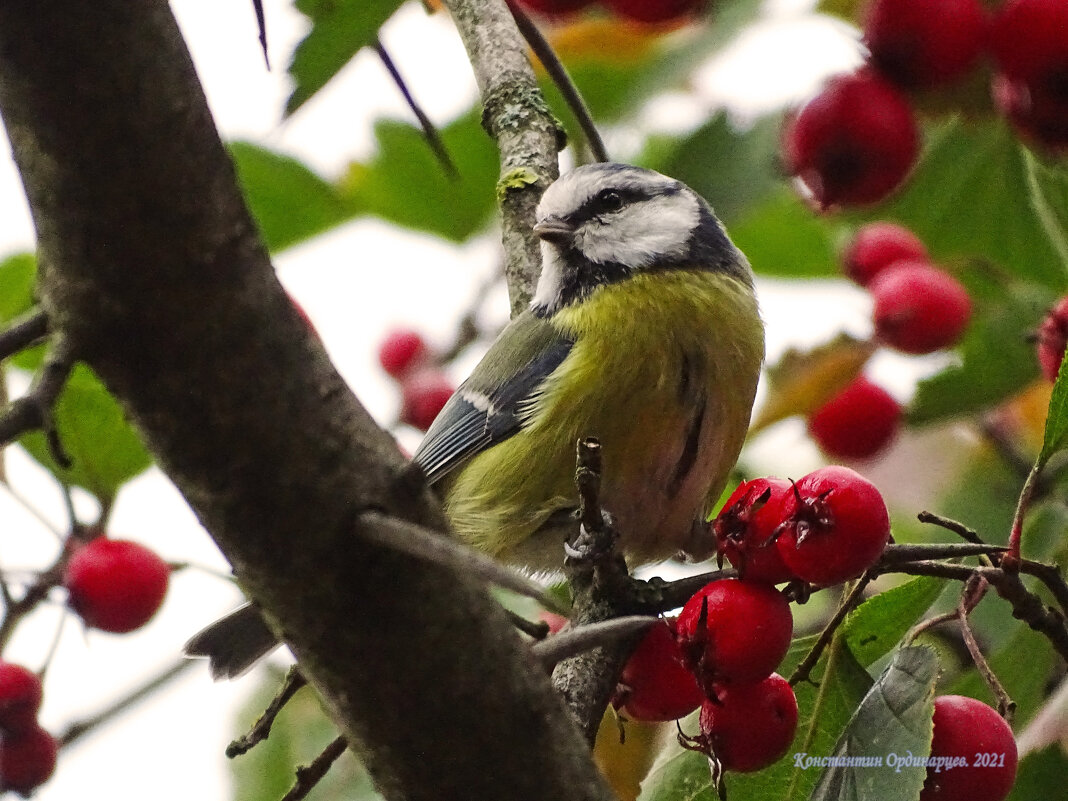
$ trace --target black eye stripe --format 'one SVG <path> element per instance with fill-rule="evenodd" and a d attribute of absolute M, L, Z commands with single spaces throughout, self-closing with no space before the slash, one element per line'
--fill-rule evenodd
<path fill-rule="evenodd" d="M 627 205 L 649 199 L 660 192 L 652 193 L 642 190 L 617 187 L 611 187 L 602 190 L 588 200 L 575 212 L 568 215 L 567 219 L 574 224 L 580 224 L 597 217 L 618 211 Z"/>

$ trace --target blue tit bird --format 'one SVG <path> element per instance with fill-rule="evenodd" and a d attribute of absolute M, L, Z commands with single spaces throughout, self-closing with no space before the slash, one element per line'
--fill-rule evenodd
<path fill-rule="evenodd" d="M 533 231 L 541 238 L 542 270 L 530 307 L 511 321 L 439 414 L 413 457 L 442 498 L 446 515 L 459 539 L 503 561 L 535 571 L 553 571 L 563 566 L 564 543 L 578 531 L 574 478 L 576 441 L 584 437 L 598 437 L 603 454 L 600 504 L 613 516 L 627 560 L 636 565 L 683 553 L 699 559 L 712 552 L 712 540 L 703 524 L 722 490 L 745 439 L 764 353 L 764 334 L 749 265 L 705 201 L 685 184 L 655 171 L 616 163 L 598 163 L 578 167 L 552 184 L 541 198 Z M 212 664 L 215 675 L 237 675 L 276 643 L 252 606 L 242 608 L 189 642 L 186 653 L 218 657 L 220 648 L 229 652 Z"/>

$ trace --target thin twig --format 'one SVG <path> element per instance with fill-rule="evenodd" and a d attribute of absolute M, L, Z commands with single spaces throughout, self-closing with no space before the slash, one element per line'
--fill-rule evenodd
<path fill-rule="evenodd" d="M 269 72 L 271 68 L 268 52 L 265 16 L 262 0 L 252 0 L 254 10 L 258 29 L 258 39 L 264 56 L 266 68 Z"/>
<path fill-rule="evenodd" d="M 266 740 L 277 717 L 285 705 L 307 682 L 297 666 L 293 666 L 287 674 L 281 688 L 263 713 L 246 734 L 232 741 L 227 747 L 225 753 L 227 757 L 231 759 L 244 754 L 260 742 Z"/>
<path fill-rule="evenodd" d="M 0 360 L 5 359 L 37 343 L 48 335 L 48 322 L 46 314 L 42 311 L 36 309 L 16 319 L 7 328 L 0 332 Z"/>
<path fill-rule="evenodd" d="M 181 659 L 157 675 L 151 678 L 134 690 L 95 715 L 70 724 L 58 738 L 60 745 L 65 747 L 127 710 L 159 689 L 167 685 L 194 664 L 188 660 Z"/>
<path fill-rule="evenodd" d="M 534 644 L 531 648 L 532 654 L 545 665 L 551 667 L 566 658 L 631 637 L 657 622 L 658 618 L 643 616 L 624 616 L 601 622 L 588 624 L 566 630 Z"/>
<path fill-rule="evenodd" d="M 893 544 L 886 547 L 880 559 L 880 564 L 893 564 L 899 562 L 907 562 L 925 559 L 959 558 L 971 556 L 982 556 L 1003 553 L 1008 549 L 1004 546 L 970 542 L 964 543 L 902 544 Z"/>
<path fill-rule="evenodd" d="M 338 736 L 314 761 L 306 766 L 297 768 L 296 775 L 296 783 L 283 797 L 281 801 L 302 801 L 308 794 L 326 774 L 335 762 L 347 750 L 348 744 L 344 736 Z"/>
<path fill-rule="evenodd" d="M 73 368 L 74 359 L 67 341 L 59 337 L 55 342 L 27 393 L 8 404 L 0 413 L 0 447 L 5 446 L 27 432 L 38 429 L 43 432 L 52 457 L 62 467 L 69 468 L 72 462 L 62 447 L 54 422 L 53 407 Z"/>
<path fill-rule="evenodd" d="M 869 571 L 859 578 L 849 593 L 843 600 L 834 614 L 823 629 L 814 645 L 791 674 L 788 680 L 790 685 L 794 686 L 801 681 L 808 681 L 812 670 L 818 662 L 824 651 L 832 640 L 836 632 L 848 613 L 857 606 L 865 589 L 873 577 Z"/>
<path fill-rule="evenodd" d="M 972 601 L 969 608 L 969 599 L 966 585 L 966 591 L 962 592 L 957 609 L 963 639 L 971 657 L 978 671 L 994 695 L 997 700 L 999 713 L 1011 723 L 1011 717 L 1016 706 L 984 656 L 976 640 L 968 619 L 971 610 L 979 600 Z M 978 591 L 974 594 L 980 595 Z"/>
<path fill-rule="evenodd" d="M 952 611 L 946 612 L 921 621 L 913 626 L 902 638 L 902 647 L 911 645 L 918 636 L 937 626 L 950 621 L 959 619 L 958 611 L 955 609 Z"/>
<path fill-rule="evenodd" d="M 1047 586 L 1061 607 L 1063 613 L 1068 616 L 1068 583 L 1057 566 L 1024 559 L 1020 563 L 1020 572 L 1035 576 Z"/>
<path fill-rule="evenodd" d="M 1029 511 L 1032 499 L 1035 493 L 1045 462 L 1040 458 L 1035 464 L 1029 473 L 1020 494 L 1015 512 L 1008 542 L 1009 550 L 1002 558 L 1000 562 L 1002 568 L 1010 572 L 1018 571 L 1021 557 L 1021 542 L 1023 522 L 1025 515 Z"/>
<path fill-rule="evenodd" d="M 541 585 L 485 554 L 419 525 L 375 511 L 368 511 L 360 514 L 360 535 L 367 540 L 427 561 L 480 577 L 485 581 L 538 601 L 546 609 L 566 615 L 568 611 Z"/>
<path fill-rule="evenodd" d="M 550 634 L 550 627 L 548 623 L 544 621 L 531 621 L 520 615 L 508 609 L 503 609 L 506 615 L 518 630 L 538 641 L 544 640 Z"/>
<path fill-rule="evenodd" d="M 514 1 L 510 0 L 508 4 L 520 32 L 546 71 L 550 78 L 560 91 L 565 102 L 573 114 L 595 160 L 605 162 L 610 161 L 606 148 L 589 110 L 577 87 L 551 45 L 528 15 Z"/>
<path fill-rule="evenodd" d="M 450 179 L 454 180 L 459 177 L 459 173 L 446 148 L 437 129 L 415 99 L 392 58 L 379 39 L 375 38 L 373 46 L 381 61 L 419 123 L 429 146 L 445 172 Z"/>
<path fill-rule="evenodd" d="M 917 515 L 917 519 L 921 522 L 936 525 L 952 532 L 956 534 L 970 543 L 977 544 L 985 544 L 974 530 L 957 521 L 944 517 L 928 511 L 922 511 Z"/>
<path fill-rule="evenodd" d="M 591 534 L 599 532 L 603 529 L 603 516 L 600 504 L 600 485 L 602 469 L 602 455 L 600 442 L 596 438 L 589 437 L 579 440 L 577 447 L 577 463 L 575 479 L 580 505 L 580 513 L 579 517 L 582 527 Z"/>

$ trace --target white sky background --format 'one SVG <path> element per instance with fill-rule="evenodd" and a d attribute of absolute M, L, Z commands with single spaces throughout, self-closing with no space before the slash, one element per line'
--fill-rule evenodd
<path fill-rule="evenodd" d="M 386 329 L 399 323 L 414 326 L 445 343 L 481 280 L 497 263 L 500 245 L 492 233 L 459 248 L 373 220 L 359 220 L 277 257 L 279 276 L 315 322 L 339 370 L 376 417 L 387 425 L 396 414 L 397 395 L 375 365 L 375 346 Z M 273 73 L 264 71 L 250 0 L 210 3 L 199 0 L 173 0 L 172 7 L 181 22 L 223 138 L 247 138 L 296 154 L 326 175 L 337 175 L 349 161 L 372 153 L 371 121 L 382 114 L 408 119 L 410 114 L 373 53 L 364 53 L 289 122 L 278 122 L 289 85 L 283 69 L 306 24 L 285 0 L 265 0 Z M 214 685 L 200 665 L 166 691 L 62 753 L 56 776 L 36 795 L 43 801 L 105 793 L 114 800 L 152 798 L 160 801 L 229 797 L 223 748 L 234 734 L 233 713 L 256 680 Z M 696 76 L 693 95 L 671 95 L 650 105 L 642 123 L 668 131 L 697 124 L 712 109 L 725 104 L 744 118 L 805 97 L 828 72 L 858 62 L 858 48 L 841 27 L 803 14 L 807 0 L 779 0 L 769 5 L 769 21 Z M 195 571 L 177 574 L 162 612 L 143 632 L 122 636 L 82 631 L 76 620 L 69 620 L 46 679 L 42 723 L 54 733 L 102 707 L 177 658 L 184 638 L 237 603 L 238 595 L 228 583 Z M 468 108 L 476 91 L 461 44 L 443 14 L 430 19 L 414 2 L 400 12 L 383 33 L 384 42 L 427 112 L 440 124 Z M 153 469 L 122 492 L 109 532 L 145 542 L 168 559 L 187 560 L 225 571 L 225 563 L 167 479 Z M 762 285 L 762 303 L 769 326 L 769 355 L 774 356 L 787 344 L 812 344 L 844 326 L 860 336 L 868 332 L 869 303 L 862 292 L 791 286 L 788 293 L 768 281 Z M 56 538 L 22 507 L 0 491 L 0 562 L 4 570 L 40 568 L 55 558 Z M 0 130 L 0 256 L 33 247 L 32 228 L 7 143 Z M 62 502 L 51 482 L 16 448 L 9 448 L 6 462 L 13 485 L 59 529 L 65 524 Z M 56 604 L 23 625 L 4 657 L 38 669 L 46 655 L 62 611 Z M 798 473 L 807 471 L 818 459 L 798 428 L 785 434 Z M 493 309 L 502 321 L 507 312 L 502 293 Z M 457 379 L 472 365 L 470 359 L 457 366 Z M 777 448 L 779 471 L 791 470 Z M 404 440 L 411 446 L 418 440 L 410 431 Z"/>

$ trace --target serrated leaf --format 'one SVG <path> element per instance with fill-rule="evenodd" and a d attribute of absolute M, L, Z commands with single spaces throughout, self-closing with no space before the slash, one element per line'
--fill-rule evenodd
<path fill-rule="evenodd" d="M 312 27 L 307 35 L 296 47 L 288 71 L 296 84 L 286 104 L 285 114 L 290 116 L 342 69 L 360 49 L 374 42 L 379 29 L 400 5 L 399 0 L 296 0 L 295 7 L 309 18 Z"/>
<path fill-rule="evenodd" d="M 915 577 L 898 586 L 882 592 L 868 599 L 847 616 L 842 628 L 846 643 L 857 660 L 863 666 L 868 667 L 891 650 L 909 629 L 940 596 L 945 586 L 945 580 L 933 577 Z"/>
<path fill-rule="evenodd" d="M 25 435 L 18 441 L 32 456 L 63 483 L 82 487 L 104 501 L 112 499 L 122 484 L 143 472 L 152 462 L 152 458 L 127 420 L 121 408 L 90 368 L 83 364 L 77 364 L 72 372 L 54 407 L 55 424 L 63 448 L 72 461 L 70 470 L 61 467 L 54 461 L 42 433 L 34 432 Z"/>
<path fill-rule="evenodd" d="M 1019 282 L 1001 283 L 992 291 L 989 286 L 983 287 L 974 272 L 969 278 L 969 290 L 976 299 L 973 319 L 958 350 L 960 362 L 920 382 L 906 415 L 912 425 L 926 424 L 986 409 L 1007 399 L 1021 390 L 1038 376 L 1038 367 L 1030 337 L 1055 297 L 1044 287 Z"/>
<path fill-rule="evenodd" d="M 1051 801 L 1065 798 L 1066 777 L 1068 777 L 1068 756 L 1060 744 L 1055 743 L 1041 751 L 1029 753 L 1019 762 L 1016 779 L 1007 801 Z"/>
<path fill-rule="evenodd" d="M 937 671 L 937 659 L 930 649 L 915 646 L 899 650 L 860 704 L 830 756 L 844 760 L 850 758 L 880 759 L 880 766 L 833 766 L 826 768 L 811 796 L 811 801 L 884 801 L 891 798 L 914 799 L 918 797 L 926 775 L 924 765 L 900 765 L 898 760 L 905 757 L 922 759 L 929 754 L 932 730 L 934 687 Z"/>
<path fill-rule="evenodd" d="M 246 200 L 259 227 L 264 242 L 270 251 L 275 253 L 312 237 L 356 215 L 358 208 L 341 195 L 334 186 L 297 159 L 248 142 L 237 141 L 229 144 Z"/>
<path fill-rule="evenodd" d="M 422 131 L 416 127 L 395 121 L 380 121 L 374 126 L 379 150 L 372 162 L 352 164 L 338 188 L 346 203 L 402 226 L 432 233 L 456 242 L 462 241 L 483 228 L 495 208 L 495 193 L 499 170 L 498 158 L 492 142 L 482 129 L 478 112 L 472 111 L 441 129 L 441 139 L 457 167 L 458 177 L 447 176 L 425 142 Z"/>
<path fill-rule="evenodd" d="M 835 244 L 839 223 L 817 216 L 799 200 L 793 191 L 783 188 L 750 210 L 730 225 L 729 232 L 733 241 L 745 253 L 758 275 L 789 278 L 832 277 L 841 275 Z"/>
<path fill-rule="evenodd" d="M 1062 363 L 1056 380 L 1054 384 L 1044 429 L 1042 449 L 1038 458 L 1038 463 L 1045 463 L 1055 453 L 1068 445 L 1068 369 L 1065 365 L 1066 359 Z"/>
<path fill-rule="evenodd" d="M 778 421 L 794 415 L 805 415 L 818 408 L 850 383 L 861 371 L 875 349 L 874 343 L 866 340 L 859 340 L 843 333 L 830 342 L 808 351 L 792 349 L 786 352 L 777 363 L 767 369 L 768 393 L 750 429 L 750 433 L 755 433 Z"/>

